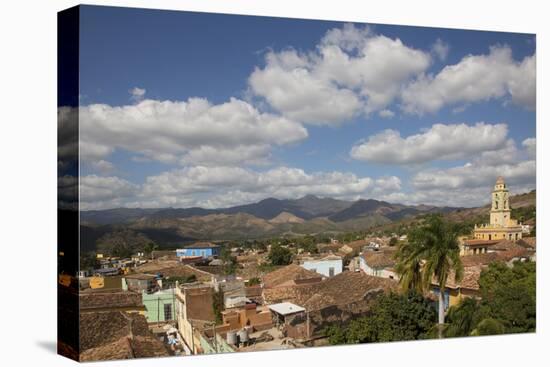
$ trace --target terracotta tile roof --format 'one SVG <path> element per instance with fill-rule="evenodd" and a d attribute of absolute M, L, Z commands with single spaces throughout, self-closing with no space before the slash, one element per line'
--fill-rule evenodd
<path fill-rule="evenodd" d="M 396 254 L 396 249 L 392 248 L 387 248 L 387 249 L 376 251 L 364 251 L 362 256 L 366 263 L 372 268 L 381 268 L 392 267 L 396 264 L 396 260 L 394 258 L 395 252 Z"/>
<path fill-rule="evenodd" d="M 142 295 L 136 292 L 110 289 L 104 290 L 103 289 L 97 290 L 88 289 L 79 293 L 79 302 L 81 310 L 91 310 L 101 308 L 101 309 L 108 308 L 143 308 Z"/>
<path fill-rule="evenodd" d="M 397 289 L 397 282 L 392 280 L 379 277 L 375 277 L 367 275 L 362 272 L 350 272 L 348 271 L 314 284 L 289 286 L 264 290 L 264 297 L 268 303 L 276 303 L 286 301 L 291 302 L 306 308 L 308 311 L 317 310 L 333 305 L 348 304 L 362 300 L 368 292 L 377 291 L 387 291 Z"/>
<path fill-rule="evenodd" d="M 530 252 L 529 250 L 520 246 L 516 248 L 510 249 L 505 251 L 501 251 L 497 253 L 498 257 L 498 261 L 499 260 L 507 262 L 515 259 L 520 258 L 528 257 Z"/>
<path fill-rule="evenodd" d="M 518 241 L 518 243 L 519 245 L 524 247 L 533 249 L 534 251 L 536 248 L 536 237 L 525 237 Z"/>
<path fill-rule="evenodd" d="M 135 336 L 131 337 L 125 336 L 117 340 L 107 344 L 85 350 L 80 355 L 80 361 L 83 362 L 90 361 L 113 360 L 117 360 L 137 358 L 145 358 L 169 356 L 170 354 L 164 344 L 153 336 Z"/>
<path fill-rule="evenodd" d="M 168 356 L 169 354 L 163 343 L 158 340 L 154 336 L 149 330 L 145 316 L 135 313 L 130 314 L 119 311 L 112 312 L 93 312 L 80 314 L 79 338 L 82 351 L 80 358 L 81 361 L 91 361 L 136 358 L 147 357 Z"/>
<path fill-rule="evenodd" d="M 518 248 L 518 247 L 522 247 L 515 242 L 508 240 L 502 240 L 492 247 L 491 249 L 497 251 L 501 251 Z"/>
<path fill-rule="evenodd" d="M 507 250 L 503 250 L 484 254 L 463 256 L 461 259 L 464 269 L 463 279 L 458 284 L 455 280 L 455 276 L 454 271 L 449 275 L 446 286 L 454 289 L 459 288 L 463 288 L 475 290 L 479 290 L 479 279 L 482 269 L 486 268 L 491 262 L 498 261 L 502 261 L 507 262 L 519 258 L 529 256 L 529 250 L 516 245 Z M 432 280 L 432 284 L 437 285 L 436 279 Z"/>
<path fill-rule="evenodd" d="M 263 282 L 265 288 L 270 288 L 287 285 L 292 285 L 296 284 L 296 281 L 305 280 L 318 281 L 322 280 L 318 273 L 305 269 L 300 266 L 295 264 L 289 265 L 269 273 L 263 276 Z"/>
<path fill-rule="evenodd" d="M 462 256 L 461 259 L 462 264 L 465 268 L 467 267 L 481 265 L 486 265 L 498 259 L 498 256 L 496 252 L 492 252 L 488 253 Z"/>
<path fill-rule="evenodd" d="M 82 362 L 94 361 L 109 360 L 119 360 L 132 358 L 131 349 L 130 343 L 128 337 L 124 336 L 116 340 L 109 343 L 92 348 L 84 350 L 81 352 L 79 360 Z"/>
<path fill-rule="evenodd" d="M 478 265 L 474 266 L 465 267 L 463 275 L 461 282 L 457 283 L 455 279 L 455 273 L 451 272 L 447 280 L 446 287 L 454 289 L 461 288 L 475 290 L 479 290 L 479 278 L 482 270 L 484 266 Z M 435 278 L 431 281 L 433 285 L 437 285 Z"/>
<path fill-rule="evenodd" d="M 343 244 L 342 248 L 338 251 L 348 253 L 354 251 L 360 251 L 363 247 L 368 245 L 367 241 L 363 239 L 364 240 L 358 240 Z M 347 249 L 346 248 L 346 247 L 351 249 L 351 251 Z"/>
<path fill-rule="evenodd" d="M 343 272 L 320 283 L 311 285 L 308 292 L 301 292 L 296 302 L 309 310 L 318 310 L 326 307 L 332 305 L 348 304 L 362 300 L 368 292 L 377 290 L 386 291 L 395 290 L 398 282 L 388 279 L 366 275 L 362 272 L 351 272 Z"/>
<path fill-rule="evenodd" d="M 81 350 L 85 350 L 115 341 L 130 333 L 130 324 L 132 333 L 141 334 L 147 334 L 148 330 L 147 322 L 144 316 L 135 313 L 131 314 L 123 311 L 111 311 L 107 312 L 95 312 L 81 313 L 79 317 L 79 325 L 80 333 L 79 337 Z"/>
<path fill-rule="evenodd" d="M 271 288 L 263 288 L 263 297 L 265 302 L 271 304 L 283 302 L 287 301 L 292 303 L 297 296 L 301 289 L 309 285 L 296 286 L 298 285 L 292 285 L 288 286 L 282 286 Z"/>
<path fill-rule="evenodd" d="M 465 240 L 464 243 L 465 246 L 473 247 L 482 246 L 491 246 L 496 244 L 499 242 L 501 242 L 501 240 L 488 240 L 476 239 L 472 239 L 470 240 Z"/>

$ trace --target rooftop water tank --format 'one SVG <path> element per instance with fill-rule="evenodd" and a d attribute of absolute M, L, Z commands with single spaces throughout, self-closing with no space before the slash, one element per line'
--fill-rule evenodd
<path fill-rule="evenodd" d="M 238 332 L 239 340 L 242 343 L 247 343 L 249 340 L 249 334 L 248 330 L 244 329 L 243 329 Z"/>
<path fill-rule="evenodd" d="M 231 345 L 236 345 L 237 343 L 237 333 L 234 331 L 228 331 L 227 333 L 226 340 L 227 338 L 227 343 Z"/>

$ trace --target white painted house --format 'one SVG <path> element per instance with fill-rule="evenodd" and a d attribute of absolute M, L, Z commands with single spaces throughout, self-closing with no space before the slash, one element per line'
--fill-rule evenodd
<path fill-rule="evenodd" d="M 398 276 L 394 268 L 396 262 L 393 257 L 396 251 L 387 249 L 385 250 L 368 250 L 363 252 L 359 258 L 359 268 L 368 275 L 391 279 L 398 279 Z"/>
<path fill-rule="evenodd" d="M 308 259 L 304 259 L 301 265 L 304 268 L 308 270 L 314 271 L 318 273 L 327 277 L 331 277 L 341 273 L 343 269 L 343 262 L 341 257 L 333 255 L 330 255 L 323 258 L 315 259 L 314 258 Z"/>

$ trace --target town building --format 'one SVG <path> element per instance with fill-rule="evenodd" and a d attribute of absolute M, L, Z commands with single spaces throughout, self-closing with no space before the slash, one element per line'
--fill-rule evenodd
<path fill-rule="evenodd" d="M 300 285 L 318 283 L 322 281 L 323 277 L 319 274 L 313 271 L 305 269 L 298 265 L 292 264 L 266 274 L 262 277 L 263 287 L 263 295 L 264 303 L 276 303 L 283 302 L 288 293 Z"/>
<path fill-rule="evenodd" d="M 179 331 L 184 341 L 186 350 L 193 354 L 198 354 L 202 353 L 202 349 L 200 339 L 198 335 L 207 328 L 215 328 L 216 320 L 213 307 L 214 299 L 214 287 L 210 284 L 193 283 L 193 284 L 177 285 L 175 291 L 176 299 L 176 318 Z"/>
<path fill-rule="evenodd" d="M 125 276 L 122 280 L 122 289 L 127 290 L 134 291 L 140 293 L 144 292 L 149 293 L 155 292 L 160 289 L 157 276 L 150 274 L 142 274 L 138 273 Z"/>
<path fill-rule="evenodd" d="M 344 244 L 338 251 L 338 253 L 343 255 L 344 256 L 351 256 L 355 255 L 359 253 L 363 250 L 364 247 L 369 245 L 369 241 L 365 240 L 366 239 L 361 239 Z"/>
<path fill-rule="evenodd" d="M 228 325 L 227 331 L 236 330 L 240 330 L 247 327 L 251 328 L 255 331 L 259 331 L 266 330 L 272 327 L 272 322 L 271 315 L 267 307 L 259 307 L 255 304 L 251 303 L 239 308 L 226 310 L 222 312 L 222 325 Z"/>
<path fill-rule="evenodd" d="M 464 269 L 463 277 L 459 282 L 455 278 L 455 274 L 451 273 L 448 278 L 444 292 L 445 309 L 458 304 L 464 297 L 480 297 L 479 288 L 479 280 L 482 270 L 486 268 L 491 262 L 501 262 L 511 266 L 517 261 L 534 260 L 535 250 L 527 246 L 523 246 L 523 240 L 517 242 L 508 240 L 502 240 L 492 244 L 490 249 L 486 252 L 465 255 L 460 258 Z M 437 304 L 439 292 L 439 287 L 434 278 L 431 290 L 433 299 Z"/>
<path fill-rule="evenodd" d="M 175 321 L 176 317 L 175 312 L 175 291 L 174 287 L 169 289 L 162 290 L 152 293 L 143 292 L 142 297 L 143 303 L 146 309 L 145 315 L 148 322 L 153 323 L 166 322 Z"/>
<path fill-rule="evenodd" d="M 305 340 L 322 336 L 326 327 L 336 324 L 340 325 L 354 318 L 366 315 L 369 311 L 372 304 L 372 300 L 384 293 L 397 290 L 397 282 L 393 280 L 370 276 L 362 272 L 353 272 L 347 271 L 319 282 L 298 284 L 293 286 L 279 287 L 264 290 L 264 296 L 268 305 L 289 303 L 305 309 L 305 317 L 292 317 L 293 321 L 280 323 L 281 331 L 284 336 L 291 336 L 296 339 Z"/>
<path fill-rule="evenodd" d="M 398 279 L 398 275 L 394 268 L 396 261 L 394 257 L 396 250 L 395 248 L 386 248 L 378 250 L 365 250 L 359 257 L 359 267 L 365 274 L 385 278 L 394 279 Z"/>
<path fill-rule="evenodd" d="M 341 273 L 343 269 L 343 261 L 341 257 L 334 255 L 330 255 L 320 258 L 303 258 L 301 266 L 305 269 L 314 271 L 326 277 L 331 277 Z"/>
<path fill-rule="evenodd" d="M 460 255 L 461 256 L 484 254 L 490 252 L 492 247 L 500 242 L 501 240 L 474 239 L 473 239 L 466 239 L 459 241 Z"/>
<path fill-rule="evenodd" d="M 272 314 L 272 321 L 278 328 L 286 331 L 286 336 L 293 338 L 303 338 L 309 336 L 309 330 L 307 329 L 309 325 L 307 318 L 307 313 L 305 308 L 289 302 L 283 302 L 268 306 Z M 297 327 L 294 325 L 300 325 Z"/>
<path fill-rule="evenodd" d="M 200 256 L 203 258 L 207 258 L 218 257 L 220 254 L 220 246 L 209 242 L 199 242 L 192 245 L 188 246 L 182 249 L 176 249 L 176 256 L 180 258 Z"/>
<path fill-rule="evenodd" d="M 475 226 L 474 233 L 474 239 L 481 240 L 501 240 L 506 239 L 516 241 L 522 238 L 523 232 L 522 225 L 516 220 L 511 218 L 511 211 L 509 195 L 509 191 L 503 177 L 501 176 L 497 178 L 491 198 L 490 222 L 485 224 Z"/>

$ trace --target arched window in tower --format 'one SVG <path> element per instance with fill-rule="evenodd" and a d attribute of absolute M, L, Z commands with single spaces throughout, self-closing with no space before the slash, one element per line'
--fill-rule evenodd
<path fill-rule="evenodd" d="M 508 208 L 507 207 L 507 200 L 504 200 L 504 204 L 502 205 L 504 205 L 504 209 Z"/>
<path fill-rule="evenodd" d="M 498 202 L 499 201 L 495 200 L 495 209 L 498 209 Z"/>

